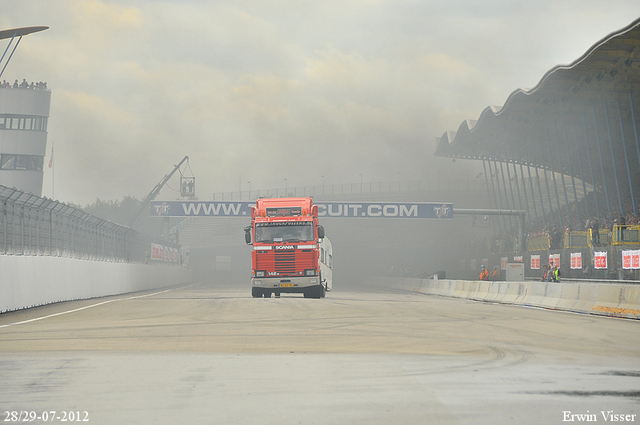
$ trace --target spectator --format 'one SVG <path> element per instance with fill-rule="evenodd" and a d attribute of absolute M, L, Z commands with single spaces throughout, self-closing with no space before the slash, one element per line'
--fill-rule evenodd
<path fill-rule="evenodd" d="M 489 278 L 489 274 L 484 265 L 482 265 L 481 268 L 481 272 L 479 277 L 478 280 L 485 281 L 487 281 Z"/>
<path fill-rule="evenodd" d="M 22 89 L 41 90 L 48 90 L 46 82 L 42 82 L 34 83 L 35 82 L 28 83 L 26 79 L 27 78 L 23 78 L 22 83 L 19 84 L 17 78 L 13 84 L 4 80 L 0 84 L 0 89 L 7 89 L 18 88 Z"/>
<path fill-rule="evenodd" d="M 561 276 L 560 268 L 554 266 L 553 279 L 554 282 L 560 282 Z"/>
<path fill-rule="evenodd" d="M 544 265 L 543 267 L 541 281 L 547 281 L 547 276 L 549 271 L 549 267 L 548 265 Z"/>
<path fill-rule="evenodd" d="M 497 266 L 494 266 L 490 275 L 490 280 L 495 281 L 499 280 L 500 273 Z"/>
<path fill-rule="evenodd" d="M 597 219 L 593 219 L 591 223 L 592 229 L 592 245 L 596 245 L 600 244 L 599 225 L 599 223 Z"/>

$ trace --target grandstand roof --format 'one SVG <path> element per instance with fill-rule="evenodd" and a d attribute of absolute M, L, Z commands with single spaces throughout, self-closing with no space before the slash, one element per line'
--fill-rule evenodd
<path fill-rule="evenodd" d="M 20 37 L 36 32 L 42 31 L 50 28 L 46 26 L 33 26 L 31 27 L 26 27 L 4 30 L 0 30 L 0 39 L 4 39 L 16 37 Z"/>
<path fill-rule="evenodd" d="M 637 147 L 640 103 L 640 18 L 628 26 L 605 37 L 592 46 L 585 54 L 569 65 L 557 66 L 548 71 L 533 89 L 518 89 L 511 93 L 502 107 L 486 107 L 477 121 L 465 120 L 456 131 L 446 132 L 439 138 L 435 155 L 443 157 L 477 159 L 525 164 L 553 170 L 597 184 L 610 172 L 620 173 L 627 163 L 624 172 L 640 181 L 640 151 Z M 587 171 L 587 161 L 598 161 L 598 148 L 605 159 L 598 167 L 600 174 Z"/>

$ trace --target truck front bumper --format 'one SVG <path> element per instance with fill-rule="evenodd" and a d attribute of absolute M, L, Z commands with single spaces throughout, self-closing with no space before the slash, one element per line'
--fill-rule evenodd
<path fill-rule="evenodd" d="M 306 288 L 320 286 L 320 279 L 317 275 L 312 277 L 288 277 L 266 278 L 251 278 L 251 284 L 252 288 L 260 288 L 274 292 L 291 293 L 302 293 Z"/>

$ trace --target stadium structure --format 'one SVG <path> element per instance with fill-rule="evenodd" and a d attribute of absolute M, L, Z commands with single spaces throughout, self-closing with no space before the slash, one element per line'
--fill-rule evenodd
<path fill-rule="evenodd" d="M 0 185 L 15 189 L 38 196 L 42 194 L 44 171 L 44 158 L 46 153 L 47 133 L 47 128 L 50 106 L 51 92 L 43 82 L 28 82 L 23 78 L 12 81 L 0 81 Z M 0 77 L 2 77 L 23 36 L 44 30 L 49 27 L 38 26 L 4 30 L 0 31 L 0 39 L 10 39 L 0 61 Z"/>
<path fill-rule="evenodd" d="M 514 223 L 507 219 L 497 220 L 493 230 L 495 235 L 489 254 L 479 261 L 491 262 L 490 256 L 499 257 L 492 262 L 525 261 L 529 274 L 535 275 L 547 260 L 560 264 L 568 275 L 638 279 L 638 256 L 640 225 L 638 218 L 640 211 L 640 125 L 639 121 L 640 95 L 640 18 L 627 26 L 601 39 L 570 65 L 555 67 L 547 72 L 533 89 L 517 89 L 510 94 L 502 107 L 487 107 L 477 120 L 465 120 L 456 131 L 445 132 L 438 140 L 435 156 L 482 161 L 486 183 L 486 194 L 492 209 L 525 210 L 528 230 L 527 256 L 512 256 Z"/>

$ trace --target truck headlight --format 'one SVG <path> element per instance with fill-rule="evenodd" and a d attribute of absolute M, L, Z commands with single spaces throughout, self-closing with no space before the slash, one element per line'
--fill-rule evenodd
<path fill-rule="evenodd" d="M 254 280 L 254 285 L 261 285 L 262 282 L 259 280 Z"/>
<path fill-rule="evenodd" d="M 317 272 L 316 269 L 305 269 L 305 276 L 316 276 Z"/>
<path fill-rule="evenodd" d="M 256 271 L 255 273 L 255 277 L 266 277 L 266 271 Z"/>

